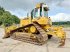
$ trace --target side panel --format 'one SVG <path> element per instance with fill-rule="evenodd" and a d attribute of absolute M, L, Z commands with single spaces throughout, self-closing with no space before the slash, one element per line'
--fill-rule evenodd
<path fill-rule="evenodd" d="M 21 19 L 20 22 L 20 27 L 27 25 L 31 23 L 31 21 L 30 16 L 29 18 Z"/>
<path fill-rule="evenodd" d="M 36 18 L 31 21 L 36 21 L 40 24 L 44 25 L 48 24 L 52 24 L 51 19 L 50 19 L 47 17 L 38 17 L 40 18 Z"/>

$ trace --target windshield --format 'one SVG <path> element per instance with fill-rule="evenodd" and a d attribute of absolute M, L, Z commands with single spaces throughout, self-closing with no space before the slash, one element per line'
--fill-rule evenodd
<path fill-rule="evenodd" d="M 45 6 L 44 9 L 44 16 L 47 17 L 48 17 L 48 12 Z"/>
<path fill-rule="evenodd" d="M 39 9 L 36 8 L 32 10 L 31 15 L 32 18 L 36 18 L 40 16 L 40 14 L 38 13 L 40 13 Z"/>
<path fill-rule="evenodd" d="M 46 7 L 43 7 L 43 9 L 41 8 L 36 8 L 32 10 L 31 15 L 32 18 L 36 18 L 42 16 L 40 17 L 45 16 L 43 17 L 48 17 L 48 11 Z"/>
<path fill-rule="evenodd" d="M 35 13 L 34 17 L 39 17 L 38 9 L 35 9 L 34 15 Z"/>

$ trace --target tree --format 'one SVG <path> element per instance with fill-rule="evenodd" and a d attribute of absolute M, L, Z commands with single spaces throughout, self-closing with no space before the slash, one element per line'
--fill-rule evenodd
<path fill-rule="evenodd" d="M 2 15 L 5 10 L 3 9 L 5 8 L 0 7 L 0 15 Z"/>
<path fill-rule="evenodd" d="M 13 15 L 8 11 L 6 11 L 2 8 L 0 6 L 0 25 L 4 24 L 4 26 L 9 26 L 13 24 L 13 23 L 18 24 L 20 20 L 17 16 Z"/>
<path fill-rule="evenodd" d="M 18 24 L 20 21 L 18 17 L 14 15 L 12 15 L 12 16 L 14 23 Z"/>

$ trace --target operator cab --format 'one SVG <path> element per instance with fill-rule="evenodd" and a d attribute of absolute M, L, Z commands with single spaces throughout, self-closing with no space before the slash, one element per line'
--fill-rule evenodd
<path fill-rule="evenodd" d="M 41 4 L 39 8 L 36 7 L 36 8 L 32 10 L 31 15 L 32 18 L 44 17 L 48 17 L 48 10 L 49 10 L 47 6 L 48 5 L 43 4 L 45 5 Z"/>

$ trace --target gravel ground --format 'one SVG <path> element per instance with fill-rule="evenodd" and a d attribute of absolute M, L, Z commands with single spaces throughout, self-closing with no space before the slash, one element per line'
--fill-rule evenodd
<path fill-rule="evenodd" d="M 28 43 L 23 42 L 16 40 L 10 39 L 12 38 L 2 39 L 2 38 L 4 34 L 4 29 L 2 28 L 0 28 L 0 52 L 70 52 L 70 36 L 69 31 L 70 33 L 70 28 L 64 28 L 64 29 L 66 32 L 66 44 L 62 47 L 58 47 L 59 43 L 58 44 L 59 40 L 57 38 L 53 38 L 47 41 L 47 43 L 41 46 L 36 45 Z"/>

